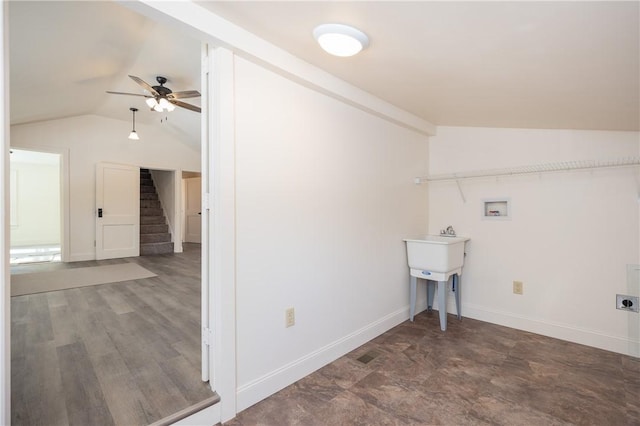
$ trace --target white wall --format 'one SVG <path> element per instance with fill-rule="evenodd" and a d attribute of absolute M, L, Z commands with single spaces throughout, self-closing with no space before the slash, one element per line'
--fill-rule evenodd
<path fill-rule="evenodd" d="M 95 169 L 98 161 L 128 164 L 149 168 L 185 170 L 200 170 L 200 154 L 155 127 L 140 124 L 137 130 L 141 137 L 140 141 L 132 141 L 126 138 L 130 131 L 130 122 L 89 115 L 55 120 L 11 126 L 11 147 L 36 149 L 41 147 L 64 148 L 69 150 L 69 168 L 70 176 L 69 201 L 71 227 L 69 249 L 70 261 L 88 260 L 95 259 Z"/>
<path fill-rule="evenodd" d="M 59 165 L 11 162 L 11 168 L 12 180 L 15 176 L 15 194 L 12 194 L 12 200 L 15 200 L 15 206 L 11 205 L 16 214 L 16 218 L 12 217 L 11 236 L 11 247 L 60 244 L 61 233 L 60 202 L 60 172 Z"/>
<path fill-rule="evenodd" d="M 424 173 L 427 166 L 427 137 L 393 124 L 299 85 L 237 57 L 235 67 L 236 137 L 236 272 L 238 409 L 241 410 L 408 318 L 408 274 L 403 236 L 424 232 L 427 226 L 427 196 L 423 189 L 413 184 L 413 178 Z M 285 308 L 295 307 L 296 325 L 285 329 Z"/>
<path fill-rule="evenodd" d="M 471 237 L 463 275 L 462 300 L 463 315 L 618 352 L 639 355 L 638 315 L 615 309 L 615 293 L 640 295 L 640 283 L 628 286 L 626 264 L 640 264 L 640 215 L 639 208 L 640 176 L 637 168 L 605 169 L 511 177 L 470 179 L 460 182 L 467 202 L 462 201 L 455 182 L 433 182 L 429 184 L 429 232 L 434 233 L 451 224 L 459 234 Z M 430 139 L 429 157 L 431 174 L 470 171 L 573 160 L 611 159 L 640 155 L 640 140 L 638 132 L 619 132 L 438 127 L 438 135 Z M 481 220 L 482 200 L 491 197 L 511 197 L 513 219 L 506 221 Z M 512 280 L 524 281 L 524 295 L 513 295 Z"/>

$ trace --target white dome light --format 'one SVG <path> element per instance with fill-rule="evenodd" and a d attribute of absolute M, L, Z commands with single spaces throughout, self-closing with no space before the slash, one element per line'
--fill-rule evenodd
<path fill-rule="evenodd" d="M 323 49 L 333 55 L 343 57 L 353 56 L 368 46 L 369 40 L 366 34 L 350 26 L 341 24 L 324 24 L 316 27 L 313 31 L 313 35 Z"/>

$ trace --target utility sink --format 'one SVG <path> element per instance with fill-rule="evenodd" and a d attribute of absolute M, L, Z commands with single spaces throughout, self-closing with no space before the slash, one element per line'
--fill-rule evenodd
<path fill-rule="evenodd" d="M 422 237 L 405 239 L 407 246 L 408 263 L 411 270 L 427 271 L 433 273 L 447 273 L 461 268 L 464 262 L 464 251 L 465 243 L 470 238 L 462 237 L 431 235 L 427 235 Z"/>
<path fill-rule="evenodd" d="M 438 294 L 438 307 L 441 331 L 445 331 L 447 327 L 447 287 L 451 278 L 452 288 L 455 294 L 457 315 L 461 320 L 460 278 L 464 261 L 465 249 L 465 242 L 471 238 L 451 236 L 427 235 L 422 237 L 405 239 L 407 250 L 408 263 L 410 270 L 410 320 L 413 321 L 416 307 L 416 290 L 418 278 L 427 280 L 427 309 L 431 312 L 433 303 L 436 282 Z"/>

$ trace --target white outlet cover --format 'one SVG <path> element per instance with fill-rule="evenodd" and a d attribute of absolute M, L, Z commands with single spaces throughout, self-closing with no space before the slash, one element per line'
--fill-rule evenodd
<path fill-rule="evenodd" d="M 633 296 L 617 294 L 616 297 L 616 309 L 623 310 L 631 312 L 636 312 L 636 313 L 640 312 L 640 297 L 636 296 Z M 627 304 L 625 307 L 625 301 L 631 302 L 631 307 Z"/>

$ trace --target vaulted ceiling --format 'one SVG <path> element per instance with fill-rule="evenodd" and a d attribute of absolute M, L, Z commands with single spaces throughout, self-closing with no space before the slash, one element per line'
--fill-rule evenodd
<path fill-rule="evenodd" d="M 179 108 L 170 113 L 159 113 L 149 110 L 142 97 L 105 94 L 107 90 L 143 94 L 144 90 L 129 78 L 129 74 L 137 76 L 153 85 L 157 84 L 155 77 L 159 75 L 169 78 L 166 85 L 175 91 L 195 89 L 200 91 L 200 41 L 156 23 L 114 2 L 82 1 L 14 2 L 9 6 L 10 56 L 11 125 L 88 114 L 94 114 L 116 119 L 131 121 L 130 107 L 139 108 L 135 121 L 160 126 L 185 143 L 199 149 L 200 135 L 200 114 Z M 199 106 L 200 98 L 192 98 L 188 102 Z"/>
<path fill-rule="evenodd" d="M 338 77 L 436 125 L 617 130 L 640 130 L 640 2 L 385 2 L 371 1 L 259 2 L 203 1 L 198 4 Z M 139 93 L 143 90 L 126 76 L 131 73 L 152 84 L 158 74 L 167 77 L 172 90 L 200 89 L 200 41 L 149 20 L 115 2 L 15 2 L 10 2 L 11 124 L 87 114 L 130 120 L 129 106 L 139 107 L 138 121 L 163 127 L 196 147 L 199 142 L 200 114 L 178 108 L 161 124 L 159 114 L 146 109 L 143 98 L 105 94 L 106 90 Z M 353 58 L 333 58 L 318 48 L 311 34 L 316 25 L 330 22 L 352 24 L 368 34 L 371 40 L 369 48 Z"/>

